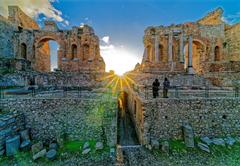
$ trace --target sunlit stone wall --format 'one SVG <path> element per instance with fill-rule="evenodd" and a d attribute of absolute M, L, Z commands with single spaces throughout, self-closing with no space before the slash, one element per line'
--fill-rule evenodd
<path fill-rule="evenodd" d="M 81 99 L 77 98 L 73 99 L 69 98 L 60 98 L 56 99 L 6 99 L 2 100 L 2 104 L 5 109 L 16 110 L 20 113 L 23 113 L 25 117 L 26 127 L 31 129 L 31 135 L 34 140 L 40 140 L 47 141 L 56 140 L 66 135 L 68 139 L 73 140 L 93 140 L 100 141 L 107 140 L 108 144 L 114 146 L 116 139 L 116 114 L 117 106 L 115 100 L 112 98 L 108 98 L 108 100 L 94 99 Z"/>
<path fill-rule="evenodd" d="M 149 144 L 152 139 L 157 140 L 161 139 L 180 138 L 182 137 L 182 126 L 185 122 L 190 124 L 193 128 L 195 136 L 220 136 L 229 134 L 234 135 L 240 135 L 240 122 L 239 118 L 240 114 L 240 98 L 197 98 L 175 99 L 171 98 L 167 99 L 161 99 L 161 98 L 149 100 L 145 100 L 129 92 L 128 99 L 128 107 L 131 112 L 133 118 L 140 142 L 143 144 Z"/>

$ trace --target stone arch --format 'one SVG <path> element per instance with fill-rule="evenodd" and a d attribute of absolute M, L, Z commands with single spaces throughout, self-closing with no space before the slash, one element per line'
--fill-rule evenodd
<path fill-rule="evenodd" d="M 204 60 L 204 56 L 206 52 L 206 46 L 202 40 L 198 39 L 193 39 L 192 48 L 192 66 L 196 72 L 201 72 L 202 68 L 201 70 L 201 64 Z M 188 43 L 187 41 L 184 48 L 185 64 L 185 69 L 188 65 Z"/>
<path fill-rule="evenodd" d="M 59 48 L 57 53 L 58 55 L 58 60 L 57 64 L 59 68 L 61 64 L 61 59 L 64 57 L 63 54 L 62 48 L 64 47 L 62 39 L 61 41 L 57 35 L 42 35 L 41 37 L 37 38 L 34 44 L 35 49 L 34 64 L 34 68 L 38 71 L 46 72 L 50 72 L 51 71 L 50 54 L 50 48 L 48 44 L 49 41 L 54 41 L 58 44 Z"/>
<path fill-rule="evenodd" d="M 76 44 L 72 44 L 71 49 L 71 59 L 77 58 L 77 45 Z"/>
<path fill-rule="evenodd" d="M 26 61 L 27 59 L 27 45 L 25 43 L 21 43 L 21 58 L 25 59 Z"/>
<path fill-rule="evenodd" d="M 220 61 L 221 57 L 220 56 L 220 47 L 218 46 L 217 45 L 214 49 L 214 60 L 216 61 Z"/>

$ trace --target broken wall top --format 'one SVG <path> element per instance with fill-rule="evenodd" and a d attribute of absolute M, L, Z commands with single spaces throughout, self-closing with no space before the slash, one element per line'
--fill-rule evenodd
<path fill-rule="evenodd" d="M 217 9 L 209 13 L 204 17 L 201 19 L 196 22 L 203 25 L 218 25 L 224 23 L 222 20 L 223 9 L 221 8 L 217 8 Z"/>
<path fill-rule="evenodd" d="M 26 28 L 35 29 L 39 29 L 39 27 L 37 23 L 30 17 L 23 12 L 18 6 L 9 6 L 8 9 L 9 15 L 8 20 L 12 22 L 14 24 L 21 27 Z"/>

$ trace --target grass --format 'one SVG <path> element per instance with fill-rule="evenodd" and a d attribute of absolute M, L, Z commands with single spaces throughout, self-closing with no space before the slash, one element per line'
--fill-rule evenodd
<path fill-rule="evenodd" d="M 75 141 L 67 141 L 65 142 L 63 147 L 58 149 L 58 155 L 57 159 L 53 161 L 49 161 L 49 160 L 45 158 L 41 158 L 33 162 L 32 159 L 32 155 L 30 151 L 26 152 L 18 152 L 14 157 L 10 157 L 4 156 L 5 157 L 0 157 L 0 166 L 6 166 L 13 165 L 17 163 L 18 166 L 29 166 L 38 164 L 39 165 L 44 165 L 48 166 L 55 165 L 53 166 L 58 165 L 60 160 L 64 160 L 74 156 L 83 160 L 90 157 L 94 160 L 101 160 L 105 157 L 107 159 L 109 155 L 110 149 L 108 146 L 104 145 L 104 149 L 100 150 L 96 150 L 95 148 L 96 142 L 97 141 L 93 140 L 88 141 L 90 145 L 91 151 L 86 155 L 82 155 L 82 150 L 83 146 L 86 141 L 77 140 Z M 65 154 L 65 157 L 62 157 L 62 154 Z"/>
<path fill-rule="evenodd" d="M 201 165 L 222 166 L 239 166 L 240 164 L 240 142 L 235 143 L 233 146 L 227 146 L 229 145 L 224 146 L 218 145 L 211 145 L 209 146 L 211 153 L 208 153 L 203 151 L 196 147 L 194 148 L 187 148 L 185 145 L 183 140 L 171 140 L 169 141 L 170 149 L 170 153 L 169 155 L 165 154 L 158 150 L 154 150 L 153 153 L 159 160 L 164 161 L 171 164 L 172 165 Z M 199 142 L 199 138 L 195 138 L 195 142 Z M 179 162 L 180 161 L 183 163 L 179 164 Z"/>
<path fill-rule="evenodd" d="M 86 142 L 82 141 L 67 141 L 64 143 L 64 147 L 63 149 L 69 152 L 77 152 L 82 151 L 84 143 Z M 94 140 L 90 140 L 92 141 L 88 141 L 91 149 L 94 149 L 95 147 L 96 141 Z"/>

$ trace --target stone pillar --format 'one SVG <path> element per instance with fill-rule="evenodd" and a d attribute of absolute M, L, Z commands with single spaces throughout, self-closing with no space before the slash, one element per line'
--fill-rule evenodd
<path fill-rule="evenodd" d="M 193 42 L 192 35 L 190 35 L 188 41 L 189 42 L 188 45 L 188 74 L 194 74 L 194 70 L 192 66 L 192 44 Z"/>
<path fill-rule="evenodd" d="M 168 38 L 169 36 L 168 43 L 168 62 L 172 62 L 173 60 L 173 49 L 172 51 L 173 43 L 173 36 L 172 32 L 170 32 Z"/>
<path fill-rule="evenodd" d="M 146 62 L 148 59 L 148 51 L 146 47 L 144 50 L 144 52 L 142 62 Z"/>
<path fill-rule="evenodd" d="M 159 55 L 159 39 L 157 35 L 155 37 L 155 62 L 158 63 L 160 58 Z"/>
<path fill-rule="evenodd" d="M 179 47 L 179 59 L 181 63 L 184 63 L 185 60 L 184 55 L 184 44 L 183 33 L 180 34 L 180 38 L 179 42 L 180 40 Z"/>

